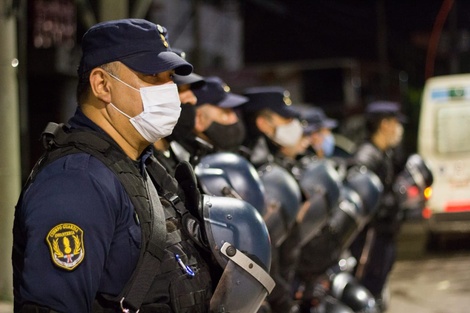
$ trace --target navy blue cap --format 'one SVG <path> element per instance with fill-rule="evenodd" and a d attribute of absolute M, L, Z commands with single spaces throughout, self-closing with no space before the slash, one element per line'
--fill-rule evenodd
<path fill-rule="evenodd" d="M 243 110 L 247 112 L 254 112 L 259 111 L 263 109 L 267 109 L 272 111 L 286 118 L 300 118 L 299 114 L 293 109 L 289 106 L 293 103 L 290 98 L 290 93 L 282 87 L 272 86 L 267 86 L 265 87 L 255 87 L 249 88 L 245 90 L 244 95 L 249 98 L 249 101 L 243 106 Z"/>
<path fill-rule="evenodd" d="M 310 133 L 318 131 L 324 128 L 332 129 L 338 126 L 338 122 L 334 119 L 328 118 L 324 112 L 324 110 L 318 107 L 310 107 L 303 110 L 300 114 L 300 119 L 305 123 L 304 129 L 304 133 Z"/>
<path fill-rule="evenodd" d="M 375 118 L 380 115 L 381 116 L 394 116 L 398 118 L 402 122 L 407 122 L 407 117 L 400 112 L 400 105 L 398 102 L 379 100 L 381 101 L 375 101 L 368 104 L 365 110 L 366 116 L 369 118 Z"/>
<path fill-rule="evenodd" d="M 171 70 L 180 75 L 189 75 L 192 71 L 192 65 L 173 52 L 171 50 L 166 38 L 166 29 L 161 26 L 142 19 L 122 19 L 99 23 L 91 27 L 84 35 L 82 39 L 82 49 L 83 53 L 78 70 L 79 75 L 90 71 L 94 68 L 107 63 L 115 61 L 121 62 L 133 70 L 145 74 L 153 74 Z"/>
<path fill-rule="evenodd" d="M 248 98 L 230 92 L 230 89 L 227 84 L 218 77 L 214 76 L 209 77 L 204 77 L 205 85 L 201 88 L 193 90 L 193 92 L 197 98 L 197 105 L 210 104 L 215 105 L 222 108 L 231 108 L 239 106 L 244 103 L 248 101 Z"/>
<path fill-rule="evenodd" d="M 190 85 L 191 90 L 192 89 L 196 89 L 200 88 L 205 85 L 205 81 L 203 77 L 193 72 L 188 75 L 183 76 L 183 75 L 174 74 L 173 77 L 173 81 L 178 85 Z M 185 60 L 186 60 L 186 53 L 180 49 L 175 48 L 171 48 L 172 51 Z"/>

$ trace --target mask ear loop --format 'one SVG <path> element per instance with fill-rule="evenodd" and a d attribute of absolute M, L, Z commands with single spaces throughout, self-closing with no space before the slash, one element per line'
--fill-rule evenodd
<path fill-rule="evenodd" d="M 129 119 L 133 118 L 118 108 L 112 103 L 110 101 L 110 105 L 116 110 L 123 115 Z"/>
<path fill-rule="evenodd" d="M 123 81 L 119 78 L 113 74 L 102 67 L 101 67 L 107 74 L 116 80 L 128 87 L 140 93 L 140 90 L 130 85 Z M 132 117 L 124 112 L 112 103 L 110 101 L 110 105 L 117 111 L 129 119 L 133 118 Z"/>
<path fill-rule="evenodd" d="M 134 87 L 123 81 L 119 78 L 113 74 L 109 72 L 104 69 L 103 69 L 106 73 L 116 80 L 120 82 L 130 88 L 138 92 L 140 92 L 140 90 Z"/>

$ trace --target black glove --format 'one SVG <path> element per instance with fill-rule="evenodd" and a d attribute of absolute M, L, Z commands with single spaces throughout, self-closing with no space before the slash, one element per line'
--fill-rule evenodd
<path fill-rule="evenodd" d="M 197 185 L 197 180 L 192 167 L 189 162 L 183 161 L 178 164 L 175 170 L 175 177 L 180 187 L 183 191 L 184 195 L 184 201 L 186 209 L 194 216 L 200 219 L 201 215 L 201 195 Z"/>
<path fill-rule="evenodd" d="M 208 251 L 210 250 L 209 245 L 207 240 L 207 236 L 205 233 L 204 227 L 201 227 L 202 223 L 196 218 L 190 214 L 185 214 L 182 219 L 183 228 L 192 240 L 202 248 Z"/>
<path fill-rule="evenodd" d="M 192 167 L 189 162 L 183 161 L 176 166 L 175 173 L 175 177 L 184 193 L 184 202 L 186 208 L 190 214 L 184 214 L 182 219 L 183 227 L 192 240 L 204 249 L 209 250 L 207 239 L 203 225 L 204 225 L 202 218 L 202 198 L 197 185 L 197 180 Z"/>

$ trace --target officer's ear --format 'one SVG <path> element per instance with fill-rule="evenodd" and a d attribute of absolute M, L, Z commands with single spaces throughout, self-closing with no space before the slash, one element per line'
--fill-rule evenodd
<path fill-rule="evenodd" d="M 93 69 L 90 74 L 90 84 L 93 95 L 105 103 L 111 103 L 110 84 L 110 76 L 103 69 L 98 67 Z"/>
<path fill-rule="evenodd" d="M 273 136 L 272 126 L 270 124 L 268 120 L 267 116 L 261 114 L 257 116 L 255 122 L 258 129 L 263 133 L 269 136 Z"/>
<path fill-rule="evenodd" d="M 197 133 L 201 133 L 205 131 L 209 126 L 211 122 L 209 119 L 208 114 L 206 111 L 206 105 L 205 104 L 200 106 L 196 107 L 195 112 L 195 120 L 194 129 Z"/>

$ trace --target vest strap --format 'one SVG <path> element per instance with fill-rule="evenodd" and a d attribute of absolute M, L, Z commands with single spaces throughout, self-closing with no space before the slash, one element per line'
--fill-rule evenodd
<path fill-rule="evenodd" d="M 63 124 L 49 123 L 42 135 L 42 141 L 47 151 L 43 162 L 38 166 L 38 170 L 48 163 L 56 159 L 69 154 L 82 152 L 87 153 L 98 159 L 114 172 L 128 194 L 141 221 L 142 237 L 142 246 L 141 255 L 135 270 L 119 296 L 114 300 L 120 303 L 122 312 L 138 312 L 155 278 L 160 271 L 165 248 L 167 235 L 165 214 L 156 187 L 161 189 L 168 184 L 158 185 L 157 181 L 170 182 L 171 178 L 159 168 L 153 165 L 152 178 L 146 171 L 143 178 L 130 159 L 122 152 L 118 146 L 103 134 L 92 131 L 80 131 L 76 130 L 70 131 L 67 126 Z M 155 163 L 152 158 L 148 165 Z"/>

